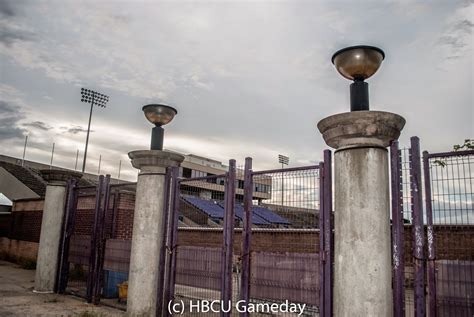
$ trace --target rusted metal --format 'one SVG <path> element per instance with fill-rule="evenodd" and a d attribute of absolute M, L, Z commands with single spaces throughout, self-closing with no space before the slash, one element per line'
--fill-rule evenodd
<path fill-rule="evenodd" d="M 162 230 L 161 230 L 164 234 L 161 241 L 159 262 L 157 270 L 158 270 L 157 294 L 156 311 L 156 316 L 162 316 L 163 311 L 164 295 L 165 269 L 166 259 L 165 261 L 166 253 L 166 240 L 169 235 L 170 229 L 168 225 L 169 219 L 170 198 L 171 176 L 171 168 L 167 168 L 164 183 L 163 211 L 162 212 Z"/>
<path fill-rule="evenodd" d="M 290 168 L 278 169 L 266 170 L 260 171 L 256 171 L 252 172 L 252 175 L 258 175 L 276 173 L 288 172 L 299 171 L 310 170 L 319 168 L 319 165 L 311 165 L 313 166 L 294 167 Z"/>
<path fill-rule="evenodd" d="M 103 188 L 104 176 L 100 174 L 98 183 L 96 187 L 96 198 L 94 214 L 94 220 L 91 239 L 90 256 L 88 268 L 87 287 L 86 294 L 86 298 L 87 302 L 91 303 L 93 299 L 94 281 L 96 265 L 97 257 L 98 229 L 99 225 L 100 212 L 100 208 Z"/>
<path fill-rule="evenodd" d="M 411 147 L 410 151 L 411 155 L 410 164 L 412 207 L 413 223 L 412 227 L 413 239 L 413 247 L 414 269 L 415 276 L 414 281 L 415 311 L 415 317 L 424 317 L 426 314 L 425 283 L 425 260 L 424 251 L 425 245 L 423 216 L 422 195 L 420 145 L 418 137 L 411 137 Z"/>
<path fill-rule="evenodd" d="M 320 206 L 319 211 L 319 232 L 320 230 L 319 239 L 319 277 L 319 306 L 320 316 L 323 317 L 325 316 L 325 300 L 326 296 L 325 289 L 325 262 L 326 258 L 325 249 L 325 235 L 323 234 L 325 231 L 324 194 L 324 175 L 320 172 L 325 170 L 324 162 L 320 162 L 319 167 L 320 174 L 319 181 Z"/>
<path fill-rule="evenodd" d="M 65 208 L 62 233 L 59 253 L 58 272 L 56 282 L 55 292 L 63 295 L 66 290 L 69 272 L 69 259 L 70 239 L 74 229 L 77 206 L 77 179 L 70 179 L 67 184 L 67 198 Z"/>
<path fill-rule="evenodd" d="M 393 273 L 392 277 L 393 281 L 393 317 L 401 317 L 405 316 L 405 283 L 404 268 L 405 264 L 404 253 L 404 234 L 402 205 L 403 201 L 401 171 L 401 163 L 400 152 L 398 148 L 398 141 L 392 141 L 390 147 L 391 188 L 392 222 L 392 265 Z"/>
<path fill-rule="evenodd" d="M 178 180 L 179 168 L 173 166 L 171 174 L 173 179 L 172 188 L 172 195 L 169 222 L 169 227 L 170 231 L 167 244 L 167 250 L 169 254 L 165 275 L 164 305 L 166 307 L 170 301 L 174 300 L 175 294 L 176 266 L 178 251 L 177 244 L 178 226 L 180 199 L 180 181 Z M 164 310 L 163 316 L 171 316 L 167 309 Z"/>
<path fill-rule="evenodd" d="M 245 159 L 244 176 L 244 214 L 242 236 L 241 270 L 240 300 L 245 302 L 246 304 L 249 303 L 250 281 L 250 261 L 252 225 L 252 204 L 253 188 L 252 165 L 252 159 L 248 157 Z M 247 309 L 239 314 L 242 316 L 249 316 Z"/>
<path fill-rule="evenodd" d="M 221 300 L 226 306 L 232 299 L 232 295 L 233 251 L 235 212 L 234 208 L 235 206 L 235 196 L 236 174 L 236 161 L 232 159 L 229 162 L 229 167 L 228 178 L 226 184 L 225 203 L 224 214 L 225 212 L 224 225 L 224 231 L 222 272 Z M 220 316 L 230 316 L 231 313 L 222 311 Z"/>
<path fill-rule="evenodd" d="M 331 317 L 333 314 L 333 285 L 334 249 L 334 224 L 332 214 L 332 173 L 331 169 L 332 165 L 332 154 L 330 150 L 325 150 L 324 153 L 323 187 L 324 195 L 323 211 L 324 213 L 324 252 L 325 256 L 324 269 L 324 290 L 325 294 L 324 303 L 324 316 Z M 321 170 L 320 172 L 320 178 L 321 176 Z"/>
<path fill-rule="evenodd" d="M 432 196 L 431 189 L 431 182 L 429 160 L 429 153 L 424 150 L 423 155 L 424 185 L 425 185 L 425 200 L 427 223 L 427 246 L 428 250 L 427 269 L 428 295 L 428 312 L 430 317 L 437 317 L 436 300 L 436 287 L 435 248 L 433 222 Z"/>
<path fill-rule="evenodd" d="M 427 158 L 446 158 L 456 156 L 467 156 L 474 155 L 474 150 L 466 150 L 462 151 L 457 151 L 445 152 L 433 153 L 429 153 L 427 154 Z"/>
<path fill-rule="evenodd" d="M 100 210 L 98 231 L 97 256 L 96 267 L 94 270 L 95 275 L 94 278 L 94 283 L 93 298 L 92 302 L 96 305 L 100 303 L 100 294 L 103 283 L 104 274 L 103 273 L 103 268 L 105 251 L 106 239 L 106 219 L 109 207 L 110 193 L 110 175 L 106 175 L 103 185 L 103 192 L 102 207 L 98 210 Z"/>

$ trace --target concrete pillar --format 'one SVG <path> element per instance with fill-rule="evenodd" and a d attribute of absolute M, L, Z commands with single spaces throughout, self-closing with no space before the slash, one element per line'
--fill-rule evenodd
<path fill-rule="evenodd" d="M 48 182 L 45 195 L 39 244 L 36 269 L 35 284 L 34 291 L 47 293 L 54 291 L 58 266 L 58 258 L 61 235 L 63 224 L 64 212 L 66 197 L 66 184 L 69 179 L 74 178 L 80 178 L 82 174 L 68 171 L 51 169 L 41 171 L 43 178 Z"/>
<path fill-rule="evenodd" d="M 133 228 L 128 288 L 127 311 L 128 316 L 155 316 L 156 312 L 158 269 L 161 242 L 165 235 L 162 227 L 164 199 L 164 187 L 166 167 L 179 166 L 185 157 L 176 153 L 154 150 L 143 150 L 128 153 L 134 167 L 140 170 L 137 184 Z"/>
<path fill-rule="evenodd" d="M 397 139 L 405 123 L 403 118 L 395 114 L 376 111 L 359 111 L 334 115 L 319 121 L 318 127 L 328 145 L 336 149 L 334 157 L 335 201 L 334 219 L 335 223 L 334 288 L 334 313 L 335 317 L 370 316 L 379 317 L 393 315 L 391 276 L 390 212 L 388 160 L 387 148 L 391 140 Z"/>

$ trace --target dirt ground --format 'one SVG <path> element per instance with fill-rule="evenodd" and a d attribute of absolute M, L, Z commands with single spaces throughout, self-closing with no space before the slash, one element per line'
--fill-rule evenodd
<path fill-rule="evenodd" d="M 115 309 L 102 306 L 95 306 L 86 302 L 82 299 L 71 296 L 52 294 L 41 294 L 33 293 L 34 280 L 35 270 L 24 270 L 19 266 L 10 262 L 0 261 L 0 316 L 4 317 L 11 316 L 44 316 L 75 316 L 80 317 L 125 316 L 125 312 Z"/>

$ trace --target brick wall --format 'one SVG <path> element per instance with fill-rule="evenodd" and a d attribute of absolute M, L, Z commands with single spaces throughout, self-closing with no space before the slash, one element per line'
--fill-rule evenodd
<path fill-rule="evenodd" d="M 284 230 L 277 232 L 273 232 L 263 229 L 258 229 L 253 232 L 252 250 L 274 250 L 278 252 L 319 252 L 319 233 L 314 230 Z M 474 240 L 474 226 L 435 226 L 435 238 L 437 259 L 459 259 L 472 260 Z M 43 204 L 43 200 L 38 199 L 16 201 L 13 207 L 10 239 L 38 242 L 39 238 Z M 107 228 L 108 236 L 120 240 L 130 240 L 132 236 L 133 219 L 135 196 L 133 192 L 125 191 L 111 194 L 107 222 Z M 198 230 L 191 228 L 180 228 L 178 239 L 179 245 L 200 246 L 210 246 L 219 247 L 222 242 L 222 230 Z M 92 232 L 93 217 L 95 205 L 95 199 L 93 195 L 79 197 L 76 226 L 76 233 L 88 235 Z M 405 254 L 407 265 L 412 265 L 412 237 L 411 226 L 405 226 Z M 236 228 L 234 249 L 236 253 L 240 253 L 241 237 L 241 230 Z"/>
<path fill-rule="evenodd" d="M 12 239 L 35 242 L 39 241 L 42 217 L 42 213 L 44 201 L 43 199 L 30 199 L 26 200 L 19 200 L 14 203 L 14 207 L 12 208 L 10 233 L 9 237 Z"/>
<path fill-rule="evenodd" d="M 0 237 L 6 237 L 10 236 L 11 222 L 12 218 L 11 214 L 1 214 L 0 217 Z"/>
<path fill-rule="evenodd" d="M 131 240 L 132 237 L 133 219 L 135 203 L 135 194 L 130 192 L 120 192 L 117 199 L 117 214 L 115 228 L 115 238 L 123 240 Z"/>

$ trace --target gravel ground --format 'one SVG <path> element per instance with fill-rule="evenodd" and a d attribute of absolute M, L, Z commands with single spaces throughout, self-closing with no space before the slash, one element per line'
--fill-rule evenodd
<path fill-rule="evenodd" d="M 33 293 L 34 280 L 35 270 L 24 270 L 19 266 L 10 262 L 0 261 L 0 316 L 4 317 L 11 316 L 73 316 L 81 317 L 118 316 L 126 316 L 123 311 L 101 306 L 95 306 L 87 303 L 82 299 L 71 296 L 52 294 L 41 294 Z"/>

